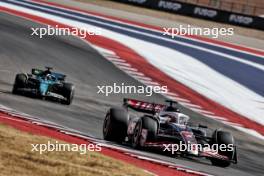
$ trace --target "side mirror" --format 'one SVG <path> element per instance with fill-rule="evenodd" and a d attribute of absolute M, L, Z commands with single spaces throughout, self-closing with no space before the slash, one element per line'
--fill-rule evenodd
<path fill-rule="evenodd" d="M 39 75 L 42 71 L 38 69 L 33 68 L 31 72 L 33 75 Z"/>
<path fill-rule="evenodd" d="M 201 128 L 209 128 L 206 126 L 201 124 L 200 123 L 198 127 Z"/>

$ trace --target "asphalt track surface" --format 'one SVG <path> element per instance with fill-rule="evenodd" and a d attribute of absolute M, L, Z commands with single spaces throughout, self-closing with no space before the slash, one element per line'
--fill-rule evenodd
<path fill-rule="evenodd" d="M 99 85 L 109 85 L 125 83 L 129 85 L 142 85 L 118 69 L 111 63 L 101 56 L 92 48 L 84 42 L 76 37 L 68 36 L 61 37 L 57 36 L 51 36 L 40 39 L 35 36 L 31 36 L 31 27 L 39 27 L 40 25 L 23 19 L 2 13 L 0 15 L 0 81 L 0 103 L 11 108 L 36 116 L 44 120 L 48 120 L 56 123 L 88 134 L 98 138 L 102 138 L 102 126 L 105 113 L 110 106 L 121 105 L 123 97 L 138 98 L 144 100 L 159 102 L 163 102 L 164 98 L 160 95 L 154 95 L 149 97 L 133 94 L 117 94 L 106 97 L 107 96 L 97 93 Z M 193 123 L 201 122 L 213 128 L 222 128 L 233 133 L 237 141 L 239 156 L 239 163 L 228 168 L 222 168 L 211 166 L 209 161 L 202 159 L 197 159 L 173 158 L 146 152 L 146 155 L 171 162 L 188 166 L 195 170 L 202 171 L 216 175 L 238 175 L 242 176 L 251 175 L 263 175 L 264 171 L 263 154 L 264 142 L 216 121 L 201 116 L 185 108 L 181 107 L 182 111 L 191 116 Z M 38 99 L 12 95 L 11 92 L 15 74 L 21 72 L 30 72 L 31 68 L 42 68 L 45 66 L 53 66 L 57 71 L 65 73 L 68 81 L 74 83 L 76 87 L 75 97 L 72 105 L 66 106 L 55 102 L 38 100 Z"/>

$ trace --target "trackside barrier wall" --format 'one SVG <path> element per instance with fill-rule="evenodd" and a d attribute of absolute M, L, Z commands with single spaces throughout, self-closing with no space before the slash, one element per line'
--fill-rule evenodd
<path fill-rule="evenodd" d="M 160 10 L 172 13 L 185 15 L 194 17 L 199 18 L 220 22 L 236 25 L 241 26 L 258 29 L 260 30 L 264 30 L 264 18 L 253 16 L 236 13 L 215 9 L 186 3 L 170 0 L 111 0 L 114 1 L 131 4 L 148 8 Z"/>

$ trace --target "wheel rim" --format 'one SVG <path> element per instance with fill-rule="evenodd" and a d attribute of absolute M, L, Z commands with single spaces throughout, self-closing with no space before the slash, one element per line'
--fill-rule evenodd
<path fill-rule="evenodd" d="M 135 129 L 133 137 L 133 146 L 136 147 L 138 146 L 139 141 L 141 133 L 141 129 L 142 125 L 141 121 L 139 122 L 138 122 L 135 128 Z"/>
<path fill-rule="evenodd" d="M 73 87 L 71 93 L 70 97 L 70 101 L 72 101 L 74 94 L 74 89 Z"/>
<path fill-rule="evenodd" d="M 111 119 L 110 120 L 110 116 L 108 113 L 104 121 L 103 129 L 103 133 L 104 137 L 106 137 L 108 133 L 110 125 Z"/>

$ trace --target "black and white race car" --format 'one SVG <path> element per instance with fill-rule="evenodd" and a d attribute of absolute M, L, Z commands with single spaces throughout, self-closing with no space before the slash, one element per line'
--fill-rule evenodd
<path fill-rule="evenodd" d="M 176 106 L 177 102 L 168 100 L 169 105 L 152 103 L 131 99 L 124 99 L 123 107 L 119 108 L 110 108 L 105 117 L 103 128 L 103 135 L 105 140 L 121 143 L 129 143 L 133 147 L 139 149 L 145 148 L 146 149 L 150 148 L 159 150 L 167 154 L 182 156 L 189 156 L 204 157 L 210 160 L 213 165 L 223 167 L 227 167 L 232 163 L 237 163 L 237 154 L 234 137 L 228 132 L 217 129 L 212 132 L 210 136 L 208 136 L 208 131 L 211 131 L 207 127 L 199 124 L 198 126 L 190 126 L 188 122 L 190 117 L 180 112 Z M 135 110 L 137 116 L 131 111 L 127 111 L 130 109 Z"/>

